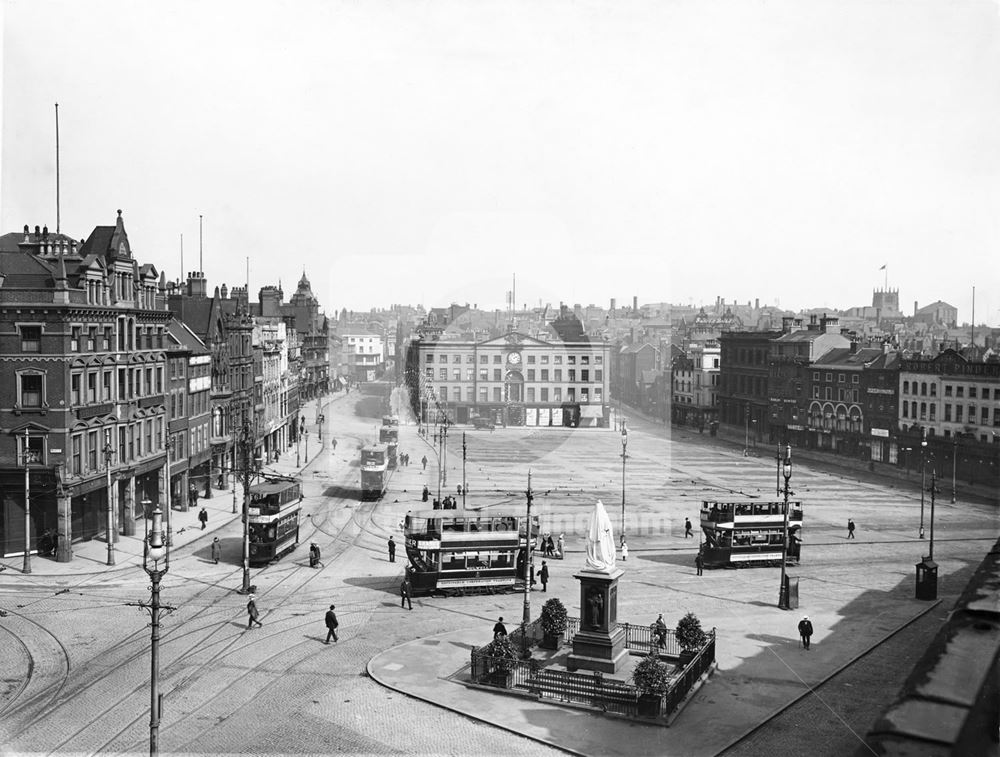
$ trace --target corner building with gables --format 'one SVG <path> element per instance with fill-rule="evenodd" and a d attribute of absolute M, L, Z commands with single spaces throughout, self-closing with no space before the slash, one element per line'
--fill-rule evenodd
<path fill-rule="evenodd" d="M 424 422 L 470 423 L 474 418 L 484 418 L 499 426 L 522 426 L 607 427 L 609 419 L 608 344 L 603 340 L 579 336 L 571 341 L 555 339 L 548 341 L 511 331 L 503 336 L 479 342 L 419 339 L 411 343 L 407 359 L 406 379 L 414 412 Z"/>
<path fill-rule="evenodd" d="M 120 210 L 113 226 L 97 226 L 84 242 L 37 227 L 0 236 L 0 554 L 7 556 L 24 553 L 26 488 L 30 493 L 30 549 L 35 549 L 43 534 L 56 534 L 56 558 L 62 562 L 72 559 L 72 543 L 106 534 L 110 509 L 113 536 L 136 533 L 137 520 L 144 517 L 143 501 L 159 502 L 165 486 L 165 332 L 170 316 L 158 291 L 157 269 L 134 258 Z"/>

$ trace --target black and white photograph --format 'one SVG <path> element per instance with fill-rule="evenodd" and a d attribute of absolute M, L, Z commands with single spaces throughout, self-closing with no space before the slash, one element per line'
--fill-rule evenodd
<path fill-rule="evenodd" d="M 996 0 L 0 0 L 0 753 L 7 755 L 394 755 L 697 757 L 997 755 L 1000 743 L 1000 4 Z"/>

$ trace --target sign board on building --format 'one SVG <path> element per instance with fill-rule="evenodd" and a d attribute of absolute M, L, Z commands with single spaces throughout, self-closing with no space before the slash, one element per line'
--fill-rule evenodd
<path fill-rule="evenodd" d="M 887 429 L 873 428 L 871 430 L 871 435 L 875 437 L 879 437 L 888 438 L 889 436 L 889 432 Z"/>

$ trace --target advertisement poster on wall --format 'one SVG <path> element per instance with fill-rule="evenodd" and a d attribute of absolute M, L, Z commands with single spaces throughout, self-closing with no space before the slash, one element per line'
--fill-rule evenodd
<path fill-rule="evenodd" d="M 538 426 L 538 408 L 526 408 L 526 426 Z"/>

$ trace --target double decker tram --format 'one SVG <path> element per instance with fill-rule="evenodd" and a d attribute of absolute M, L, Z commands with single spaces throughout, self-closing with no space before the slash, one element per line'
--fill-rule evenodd
<path fill-rule="evenodd" d="M 380 428 L 379 435 L 379 442 L 386 445 L 387 449 L 387 453 L 388 467 L 392 469 L 397 468 L 398 448 L 398 438 L 399 430 L 398 425 L 384 425 Z"/>
<path fill-rule="evenodd" d="M 700 512 L 700 524 L 706 541 L 701 549 L 705 567 L 732 567 L 770 565 L 780 565 L 782 558 L 785 502 L 732 501 L 728 502 L 704 501 Z M 788 530 L 789 537 L 787 559 L 796 563 L 800 560 L 800 533 L 803 517 L 802 504 L 798 501 L 789 501 Z"/>
<path fill-rule="evenodd" d="M 250 487 L 248 511 L 249 563 L 254 566 L 264 565 L 293 550 L 299 543 L 299 522 L 302 496 L 299 482 L 292 480 L 282 480 L 256 484 Z"/>
<path fill-rule="evenodd" d="M 533 547 L 538 534 L 539 522 L 536 515 L 531 518 L 530 535 L 524 508 L 500 507 L 486 510 L 457 509 L 453 510 L 432 509 L 409 512 L 404 521 L 405 546 L 410 568 L 410 578 L 415 594 L 441 594 L 492 593 L 512 590 L 519 581 L 523 587 L 529 540 Z"/>
<path fill-rule="evenodd" d="M 399 426 L 399 417 L 395 415 L 383 415 L 382 418 L 382 426 Z"/>
<path fill-rule="evenodd" d="M 361 476 L 361 500 L 376 500 L 382 497 L 388 484 L 388 447 L 384 444 L 375 444 L 362 447 L 360 460 Z"/>

